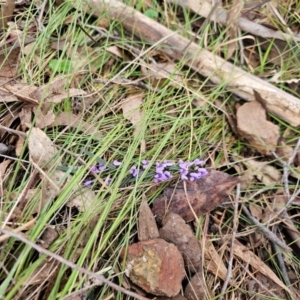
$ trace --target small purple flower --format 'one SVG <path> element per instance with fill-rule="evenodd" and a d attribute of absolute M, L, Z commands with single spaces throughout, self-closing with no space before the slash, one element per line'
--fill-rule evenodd
<path fill-rule="evenodd" d="M 142 163 L 142 168 L 145 169 L 149 166 L 150 162 L 147 160 L 143 160 Z"/>
<path fill-rule="evenodd" d="M 197 171 L 199 175 L 200 173 L 201 177 L 203 177 L 207 175 L 208 175 L 208 171 L 204 168 L 199 168 Z"/>
<path fill-rule="evenodd" d="M 113 179 L 109 177 L 107 178 L 106 178 L 104 183 L 105 183 L 106 186 L 109 186 L 111 184 L 112 180 Z"/>
<path fill-rule="evenodd" d="M 188 180 L 188 177 L 186 175 L 182 174 L 181 176 L 181 180 Z"/>
<path fill-rule="evenodd" d="M 171 172 L 165 171 L 164 173 L 160 174 L 156 174 L 154 177 L 154 182 L 156 183 L 165 181 L 173 177 L 172 176 L 170 173 Z"/>
<path fill-rule="evenodd" d="M 130 170 L 130 174 L 134 177 L 136 177 L 138 175 L 139 171 L 136 166 L 132 166 Z"/>
<path fill-rule="evenodd" d="M 114 160 L 113 163 L 114 166 L 118 167 L 118 166 L 122 165 L 122 162 L 120 162 L 116 160 Z"/>
<path fill-rule="evenodd" d="M 89 180 L 84 182 L 84 186 L 88 188 L 92 186 L 94 184 L 94 180 Z"/>
<path fill-rule="evenodd" d="M 188 175 L 190 175 L 190 179 L 188 180 L 193 181 L 199 179 L 202 177 L 201 174 L 193 172 L 192 172 Z"/>
<path fill-rule="evenodd" d="M 202 165 L 206 162 L 204 161 L 199 159 L 195 159 L 193 163 L 193 164 L 197 166 Z"/>
<path fill-rule="evenodd" d="M 165 167 L 173 166 L 175 164 L 173 162 L 169 162 L 166 160 L 161 164 Z"/>
<path fill-rule="evenodd" d="M 91 166 L 90 169 L 90 171 L 96 173 L 97 174 L 101 171 L 95 166 Z"/>
<path fill-rule="evenodd" d="M 101 163 L 99 163 L 98 166 L 98 170 L 101 171 L 105 170 L 105 165 Z"/>

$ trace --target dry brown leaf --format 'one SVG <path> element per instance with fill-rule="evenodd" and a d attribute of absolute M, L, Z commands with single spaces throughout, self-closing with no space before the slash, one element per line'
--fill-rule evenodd
<path fill-rule="evenodd" d="M 68 81 L 66 76 L 62 75 L 58 75 L 60 76 L 57 76 L 51 80 L 51 84 L 46 84 L 38 88 L 30 94 L 31 97 L 36 99 L 40 101 L 46 99 L 46 98 L 50 98 L 54 95 L 57 95 L 61 93 L 64 93 L 65 86 L 67 86 Z"/>
<path fill-rule="evenodd" d="M 238 241 L 236 239 L 232 248 L 235 256 L 236 256 L 243 260 L 246 264 L 249 264 L 258 271 L 262 273 L 264 275 L 272 280 L 272 281 L 292 295 L 294 294 L 290 291 L 290 290 L 277 276 L 263 261 L 245 246 Z"/>
<path fill-rule="evenodd" d="M 35 105 L 39 103 L 36 99 L 31 96 L 31 95 L 37 88 L 34 86 L 29 86 L 25 84 L 21 83 L 18 83 L 14 84 L 6 84 L 0 87 L 0 97 L 1 101 L 5 102 L 20 101 L 24 101 Z"/>
<path fill-rule="evenodd" d="M 0 89 L 0 101 L 1 103 L 5 102 L 7 103 L 11 102 L 15 102 L 19 101 L 17 97 L 15 95 L 4 89 Z"/>
<path fill-rule="evenodd" d="M 247 140 L 251 147 L 252 147 L 261 153 L 265 155 L 271 155 L 270 151 L 275 151 L 280 136 L 279 133 L 279 127 L 266 119 L 266 112 L 262 104 L 257 101 L 251 101 L 253 102 L 246 103 L 239 107 L 237 113 L 237 128 L 238 132 L 241 136 Z"/>
<path fill-rule="evenodd" d="M 86 188 L 84 188 L 81 194 L 75 197 L 70 201 L 66 204 L 69 207 L 77 207 L 79 211 L 81 211 L 82 212 L 87 210 L 91 205 L 96 197 L 96 196 L 95 192 L 90 189 Z"/>
<path fill-rule="evenodd" d="M 24 137 L 20 136 L 19 135 L 17 142 L 16 141 L 15 152 L 17 157 L 19 157 L 22 153 L 25 142 L 25 141 Z"/>
<path fill-rule="evenodd" d="M 207 247 L 205 252 L 204 252 L 206 263 L 206 268 L 215 275 L 224 280 L 225 280 L 227 273 L 227 269 L 221 258 L 215 248 L 213 244 L 209 244 Z M 231 285 L 232 284 L 232 280 L 230 280 Z"/>
<path fill-rule="evenodd" d="M 70 89 L 63 91 L 59 94 L 55 94 L 47 97 L 45 101 L 48 103 L 52 103 L 56 104 L 60 103 L 64 100 L 71 97 L 82 96 L 87 94 L 86 92 L 81 89 L 71 88 Z"/>
<path fill-rule="evenodd" d="M 43 176 L 44 189 L 44 193 L 42 195 L 41 200 L 42 206 L 46 203 L 56 195 L 60 192 L 60 188 L 65 182 L 68 178 L 65 172 L 59 170 L 54 166 L 61 164 L 61 158 L 57 155 L 58 151 L 50 139 L 41 129 L 37 128 L 33 128 L 28 134 L 30 133 L 28 140 L 28 144 L 30 157 L 30 161 L 31 161 L 42 169 L 47 172 L 46 176 Z M 53 159 L 55 156 L 55 162 Z M 51 164 L 48 163 L 51 161 Z"/>
<path fill-rule="evenodd" d="M 46 249 L 48 249 L 51 244 L 56 240 L 58 236 L 58 232 L 56 231 L 54 226 L 52 226 L 48 225 L 42 235 L 40 239 L 42 242 L 41 246 Z"/>
<path fill-rule="evenodd" d="M 51 258 L 49 258 L 42 264 L 38 266 L 28 278 L 23 284 L 24 286 L 41 284 L 45 282 L 50 279 L 57 270 L 58 266 L 59 266 L 60 262 Z"/>
<path fill-rule="evenodd" d="M 96 137 L 100 139 L 102 138 L 102 134 L 100 133 L 98 129 L 82 120 L 80 117 L 71 113 L 62 112 L 57 115 L 54 122 L 53 123 L 48 125 L 48 127 L 59 126 L 69 126 L 78 129 L 84 133 Z"/>
<path fill-rule="evenodd" d="M 205 214 L 221 204 L 230 192 L 239 181 L 239 179 L 231 176 L 223 172 L 217 171 L 210 171 L 208 175 L 200 179 L 193 181 L 180 182 L 175 188 L 167 187 L 164 191 L 164 196 L 158 198 L 154 201 L 152 210 L 158 220 L 162 220 L 167 214 L 170 211 L 178 214 L 187 222 L 191 221 L 197 217 Z M 187 187 L 185 192 L 184 183 Z M 193 211 L 191 210 L 190 206 L 192 207 Z"/>
<path fill-rule="evenodd" d="M 138 124 L 142 117 L 142 114 L 140 110 L 140 106 L 141 106 L 143 102 L 144 94 L 141 93 L 141 94 L 132 95 L 126 98 L 122 104 L 122 109 L 124 117 L 131 122 L 134 126 Z"/>
<path fill-rule="evenodd" d="M 146 241 L 150 239 L 154 239 L 159 237 L 159 234 L 155 219 L 154 218 L 153 214 L 146 200 L 147 199 L 143 199 L 141 203 L 139 215 L 138 220 L 138 237 L 139 241 Z"/>
<path fill-rule="evenodd" d="M 30 156 L 30 159 L 35 163 L 42 168 L 44 168 L 47 163 L 56 155 L 57 151 L 56 147 L 53 144 L 49 137 L 41 130 L 37 128 L 32 128 L 32 130 L 28 133 L 29 135 L 28 144 Z M 57 158 L 56 163 L 59 159 Z"/>
<path fill-rule="evenodd" d="M 6 171 L 9 165 L 12 161 L 13 160 L 8 159 L 0 163 L 0 180 L 2 185 L 2 182 L 4 178 Z M 2 188 L 0 189 L 1 191 L 2 193 Z"/>
<path fill-rule="evenodd" d="M 44 115 L 42 111 L 35 108 L 34 111 L 36 114 L 37 112 L 36 118 L 35 127 L 42 129 L 52 124 L 55 120 L 55 116 L 52 110 L 50 110 Z"/>
<path fill-rule="evenodd" d="M 0 55 L 1 66 L 0 71 L 0 76 L 3 77 L 8 78 L 12 78 L 16 76 L 17 74 L 18 65 L 20 49 L 15 49 L 11 51 L 9 50 L 7 50 L 8 54 L 6 54 Z M 1 25 L 1 18 L 0 20 L 0 27 Z M 1 10 L 0 12 L 1 14 Z"/>
<path fill-rule="evenodd" d="M 109 46 L 111 47 L 107 47 L 106 50 L 106 51 L 115 55 L 120 58 L 124 58 L 124 54 L 120 49 L 119 47 L 115 46 Z"/>
<path fill-rule="evenodd" d="M 155 64 L 143 64 L 141 67 L 141 71 L 143 75 L 147 77 L 152 86 L 155 87 L 160 86 L 164 84 L 169 80 L 171 81 L 169 85 L 176 87 L 181 86 L 177 83 L 182 83 L 183 78 L 183 74 L 178 72 L 175 65 L 172 63 L 159 63 Z"/>
<path fill-rule="evenodd" d="M 278 216 L 278 214 L 286 205 L 287 200 L 287 196 L 285 194 L 282 190 L 278 190 L 274 196 L 273 200 L 270 204 L 270 205 L 265 208 L 261 223 L 266 223 L 270 220 L 274 218 L 276 216 Z"/>
<path fill-rule="evenodd" d="M 6 28 L 7 28 L 8 23 L 13 16 L 13 14 L 15 7 L 15 1 L 13 0 L 6 0 L 3 5 L 3 1 L 2 3 L 0 11 L 0 32 L 1 32 Z"/>
<path fill-rule="evenodd" d="M 238 35 L 238 27 L 237 22 L 241 12 L 243 10 L 244 4 L 244 0 L 236 0 L 232 3 L 231 7 L 228 12 L 227 17 L 226 26 L 228 27 L 228 31 L 226 32 L 226 36 L 228 37 L 230 41 L 234 40 Z M 230 43 L 227 50 L 225 59 L 227 60 L 232 57 L 233 54 L 236 49 L 237 42 L 236 41 Z"/>
<path fill-rule="evenodd" d="M 270 293 L 269 295 L 268 291 L 272 291 L 272 293 L 277 295 L 278 299 L 284 300 L 285 299 L 289 299 L 283 289 L 282 289 L 267 277 L 266 277 L 259 272 L 255 274 L 256 280 L 252 279 L 248 281 L 248 286 L 249 292 L 253 293 L 253 295 L 258 295 L 254 297 L 251 297 L 251 299 L 256 300 L 260 300 L 268 298 L 270 298 Z M 261 283 L 261 287 L 257 282 L 257 281 Z M 262 287 L 262 286 L 266 288 L 262 288 Z"/>
<path fill-rule="evenodd" d="M 281 181 L 282 175 L 280 171 L 274 167 L 269 165 L 269 162 L 257 161 L 253 159 L 250 159 L 244 162 L 248 169 L 241 175 L 241 180 L 243 184 L 243 187 L 245 187 L 255 179 L 260 181 L 261 182 L 266 186 L 277 184 Z"/>
<path fill-rule="evenodd" d="M 21 110 L 19 114 L 20 121 L 23 128 L 29 128 L 31 127 L 32 115 L 32 106 L 26 105 L 24 105 Z"/>

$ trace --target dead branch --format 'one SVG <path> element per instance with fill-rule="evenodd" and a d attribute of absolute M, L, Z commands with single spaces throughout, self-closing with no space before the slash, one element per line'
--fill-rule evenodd
<path fill-rule="evenodd" d="M 299 99 L 287 93 L 267 82 L 250 74 L 208 51 L 203 49 L 193 42 L 172 31 L 160 24 L 120 2 L 116 0 L 86 0 L 87 5 L 84 8 L 85 11 L 96 15 L 103 14 L 104 10 L 109 18 L 118 20 L 126 30 L 133 32 L 135 36 L 148 43 L 153 44 L 157 44 L 157 49 L 163 52 L 170 57 L 180 59 L 188 66 L 202 75 L 208 78 L 217 85 L 225 83 L 228 90 L 240 97 L 251 102 L 254 98 L 254 89 L 259 93 L 266 103 L 267 110 L 287 122 L 293 126 L 300 126 L 300 103 Z"/>
<path fill-rule="evenodd" d="M 208 16 L 213 6 L 213 5 L 207 1 L 199 1 L 177 0 L 167 0 L 167 2 L 179 5 L 192 10 L 196 13 L 205 18 L 208 18 L 212 21 L 214 21 L 224 26 L 226 25 L 228 14 L 226 10 L 220 7 L 219 7 L 214 15 Z M 241 28 L 241 30 L 252 34 L 258 36 L 265 38 L 269 38 L 273 39 L 273 38 L 284 41 L 289 40 L 293 40 L 296 42 L 300 42 L 300 38 L 293 35 L 288 34 L 268 28 L 260 24 L 251 21 L 243 17 L 239 17 L 237 21 L 237 25 Z"/>
<path fill-rule="evenodd" d="M 19 240 L 28 245 L 39 252 L 53 258 L 58 261 L 67 266 L 82 273 L 98 280 L 99 281 L 99 285 L 103 283 L 108 285 L 110 287 L 115 290 L 123 293 L 134 298 L 142 300 L 149 300 L 149 299 L 128 290 L 110 281 L 100 274 L 92 272 L 73 263 L 73 262 L 69 261 L 58 255 L 48 250 L 43 248 L 32 242 L 27 239 L 20 234 L 9 230 L 6 230 L 2 228 L 0 228 L 0 232 L 15 238 Z"/>

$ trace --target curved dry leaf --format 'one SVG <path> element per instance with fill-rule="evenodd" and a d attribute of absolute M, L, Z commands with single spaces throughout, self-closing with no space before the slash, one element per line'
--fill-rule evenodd
<path fill-rule="evenodd" d="M 273 185 L 278 183 L 281 181 L 282 175 L 280 171 L 274 167 L 270 165 L 269 166 L 269 162 L 265 162 L 257 161 L 253 159 L 250 159 L 243 163 L 248 167 L 246 168 L 248 168 L 241 177 L 244 186 L 251 182 L 255 179 L 259 180 L 261 182 L 266 186 Z"/>
<path fill-rule="evenodd" d="M 45 101 L 49 103 L 53 103 L 56 104 L 60 103 L 64 100 L 71 97 L 82 96 L 87 94 L 86 92 L 81 89 L 71 88 L 70 89 L 63 91 L 59 94 L 55 94 L 48 97 L 47 97 Z"/>
<path fill-rule="evenodd" d="M 57 150 L 50 139 L 41 129 L 37 128 L 32 128 L 32 130 L 27 132 L 28 135 L 29 133 L 28 144 L 30 156 L 30 159 L 40 167 L 44 167 L 44 165 L 50 161 L 57 152 Z"/>
<path fill-rule="evenodd" d="M 215 275 L 217 276 L 223 280 L 225 280 L 227 273 L 227 269 L 221 258 L 213 245 L 214 244 L 210 244 L 206 247 L 206 251 L 204 253 L 205 258 L 206 262 L 206 268 Z M 232 280 L 230 280 L 230 284 L 232 284 Z"/>
<path fill-rule="evenodd" d="M 82 212 L 85 211 L 90 208 L 90 207 L 96 196 L 95 192 L 89 189 L 85 188 L 81 194 L 75 197 L 70 201 L 66 204 L 69 207 L 75 207 L 80 211 Z"/>
<path fill-rule="evenodd" d="M 142 114 L 140 110 L 140 106 L 141 106 L 143 102 L 142 101 L 144 97 L 144 94 L 135 94 L 137 95 L 132 95 L 126 98 L 122 104 L 122 109 L 124 117 L 132 123 L 132 125 L 136 125 L 141 119 L 142 118 Z"/>
<path fill-rule="evenodd" d="M 78 129 L 86 134 L 89 134 L 98 138 L 102 138 L 102 134 L 100 133 L 98 129 L 84 121 L 80 117 L 76 115 L 71 113 L 61 112 L 56 116 L 55 121 L 51 124 L 48 125 L 48 127 L 59 126 L 70 126 L 70 127 Z"/>

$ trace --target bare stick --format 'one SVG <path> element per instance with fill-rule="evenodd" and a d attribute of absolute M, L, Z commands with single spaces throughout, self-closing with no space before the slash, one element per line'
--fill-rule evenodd
<path fill-rule="evenodd" d="M 90 271 L 77 265 L 72 262 L 67 260 L 60 256 L 55 254 L 48 250 L 41 247 L 30 241 L 21 235 L 17 233 L 7 230 L 0 228 L 0 232 L 1 232 L 17 239 L 28 245 L 39 252 L 53 258 L 54 259 L 65 265 L 86 275 L 96 279 L 101 283 L 107 284 L 108 286 L 117 291 L 140 300 L 149 300 L 149 299 L 128 290 L 120 286 L 119 286 L 105 278 L 104 276 Z"/>
<path fill-rule="evenodd" d="M 195 43 L 190 41 L 179 34 L 170 30 L 164 26 L 149 18 L 118 0 L 85 0 L 86 6 L 83 7 L 84 11 L 89 12 L 97 16 L 106 13 L 107 18 L 119 21 L 124 28 L 146 43 L 150 43 L 152 48 L 162 51 L 166 55 L 172 58 L 178 58 L 186 65 L 203 76 L 208 77 L 215 85 L 223 84 L 226 77 L 226 88 L 238 96 L 248 101 L 254 100 L 254 94 L 253 89 L 259 92 L 266 103 L 267 110 L 294 126 L 300 126 L 300 104 L 299 99 L 292 95 L 285 92 L 271 84 L 237 67 L 218 56 L 200 47 Z M 78 1 L 72 1 L 75 8 L 78 4 Z M 114 79 L 120 75 L 118 73 Z M 187 49 L 184 48 L 189 45 Z"/>
<path fill-rule="evenodd" d="M 276 244 L 280 247 L 286 251 L 290 252 L 293 250 L 289 247 L 278 238 L 274 233 L 269 230 L 254 217 L 251 214 L 244 204 L 243 206 L 242 204 L 242 209 L 243 211 L 252 222 L 255 225 L 260 229 L 269 240 Z"/>

